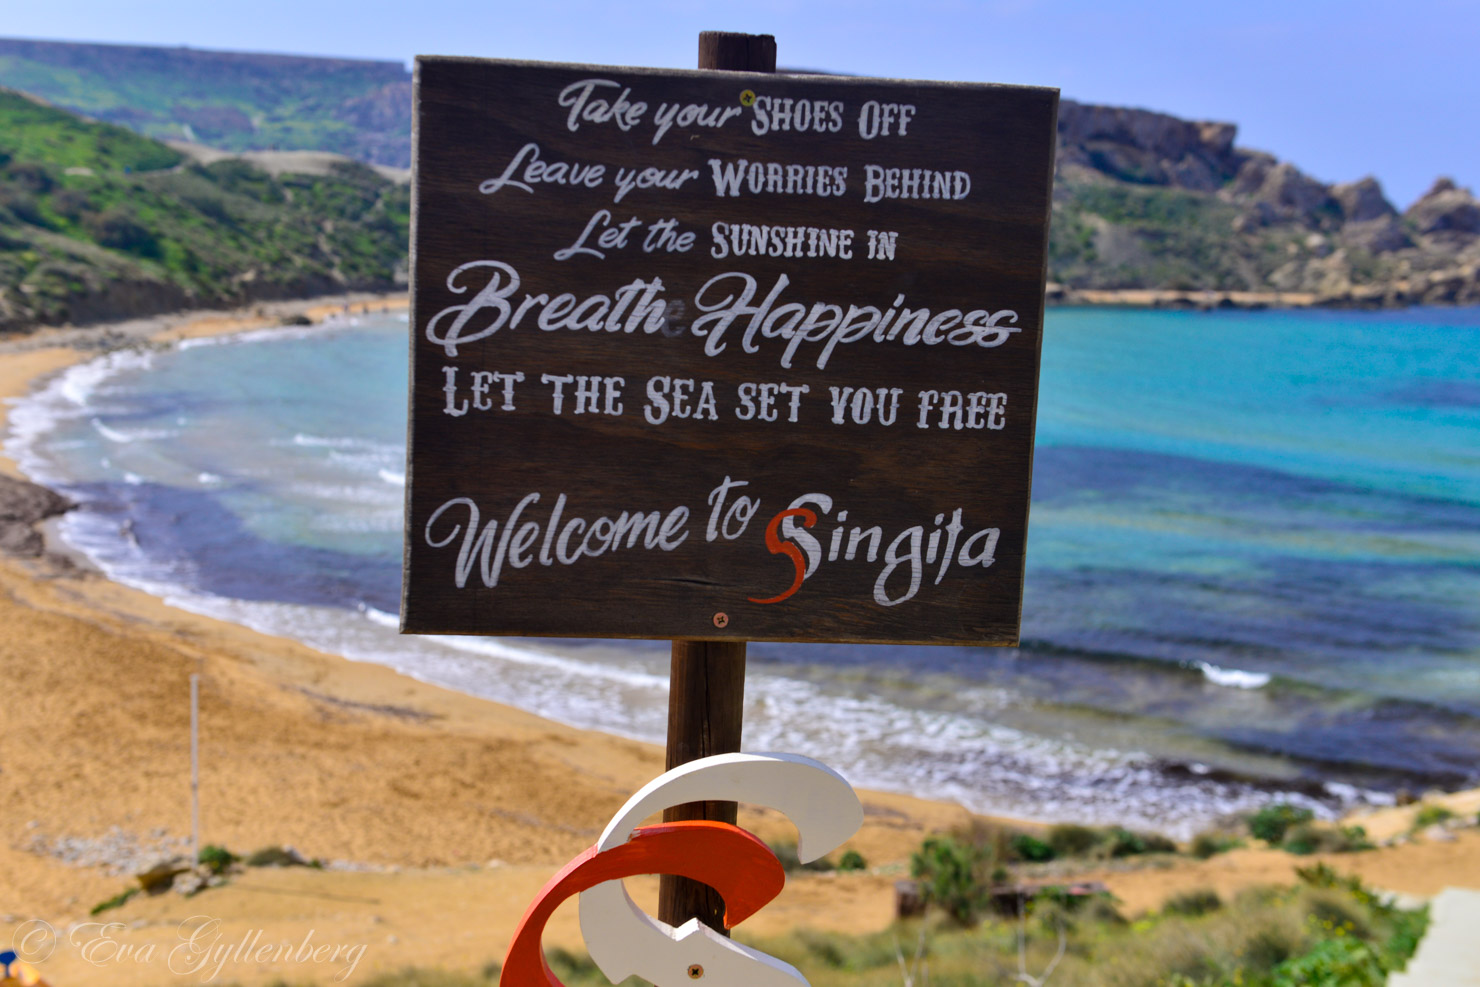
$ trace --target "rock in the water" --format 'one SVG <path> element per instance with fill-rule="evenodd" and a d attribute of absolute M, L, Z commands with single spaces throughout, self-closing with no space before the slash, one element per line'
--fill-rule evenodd
<path fill-rule="evenodd" d="M 44 519 L 64 513 L 74 505 L 64 497 L 48 489 L 29 482 L 0 474 L 0 552 L 27 557 L 38 557 L 44 552 L 44 539 L 34 526 Z"/>
<path fill-rule="evenodd" d="M 1480 234 L 1480 204 L 1468 190 L 1457 187 L 1453 181 L 1447 178 L 1440 178 L 1429 191 L 1409 208 L 1406 215 L 1416 226 L 1420 233 L 1429 234 L 1448 232 L 1471 234 Z"/>

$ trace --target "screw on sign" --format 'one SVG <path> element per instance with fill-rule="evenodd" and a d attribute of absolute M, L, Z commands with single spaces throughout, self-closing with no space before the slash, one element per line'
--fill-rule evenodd
<path fill-rule="evenodd" d="M 580 895 L 580 926 L 593 962 L 615 984 L 635 975 L 660 987 L 677 987 L 694 979 L 722 987 L 806 987 L 807 981 L 794 967 L 757 950 L 732 942 L 693 918 L 676 929 L 647 915 L 629 897 L 619 878 L 646 873 L 672 874 L 703 882 L 719 891 L 726 904 L 725 927 L 732 927 L 773 899 L 784 886 L 784 872 L 773 852 L 751 834 L 727 823 L 697 820 L 637 828 L 635 823 L 668 806 L 725 797 L 778 809 L 798 827 L 798 856 L 806 862 L 834 849 L 860 828 L 863 812 L 855 793 L 840 775 L 812 759 L 790 754 L 723 754 L 693 761 L 665 773 L 638 791 L 613 818 L 596 844 L 569 863 L 543 888 L 523 917 L 502 969 L 500 987 L 562 987 L 543 958 L 539 937 L 555 907 L 575 893 Z"/>

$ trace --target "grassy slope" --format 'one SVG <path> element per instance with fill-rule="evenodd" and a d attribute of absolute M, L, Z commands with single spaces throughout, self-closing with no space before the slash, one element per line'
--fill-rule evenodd
<path fill-rule="evenodd" d="M 1269 291 L 1274 273 L 1295 258 L 1308 261 L 1313 254 L 1306 240 L 1312 231 L 1292 221 L 1240 234 L 1233 226 L 1240 209 L 1217 196 L 1161 186 L 1059 179 L 1056 183 L 1050 240 L 1049 280 L 1082 289 L 1159 288 L 1172 290 Z M 1369 278 L 1392 273 L 1365 251 L 1348 250 L 1354 267 Z"/>
<path fill-rule="evenodd" d="M 276 149 L 327 150 L 381 163 L 405 166 L 403 148 L 390 156 L 375 151 L 386 135 L 367 136 L 346 107 L 390 84 L 409 84 L 409 75 L 399 63 L 124 46 L 51 43 L 0 39 L 0 85 L 35 93 L 58 105 L 162 139 L 193 138 L 227 150 Z M 409 93 L 407 108 L 389 127 L 407 132 L 399 142 L 409 147 Z"/>
<path fill-rule="evenodd" d="M 328 176 L 286 175 L 276 179 L 237 160 L 224 160 L 205 168 L 187 163 L 172 149 L 119 127 L 91 122 L 0 90 L 0 327 L 163 311 L 185 304 L 221 304 L 347 288 L 389 288 L 405 255 L 409 216 L 409 192 L 364 166 L 347 163 Z"/>
<path fill-rule="evenodd" d="M 0 83 L 39 94 L 59 104 L 160 138 L 187 136 L 227 150 L 266 148 L 329 150 L 362 160 L 405 166 L 409 161 L 410 98 L 408 73 L 397 63 L 126 46 L 0 40 Z M 1061 169 L 1055 190 L 1048 279 L 1071 288 L 1157 288 L 1190 291 L 1306 291 L 1340 294 L 1344 287 L 1390 283 L 1408 269 L 1423 271 L 1455 267 L 1453 252 L 1414 251 L 1376 255 L 1349 245 L 1329 264 L 1321 260 L 1342 242 L 1336 217 L 1286 218 L 1235 226 L 1249 206 L 1218 195 L 1155 185 L 1134 166 L 1089 175 L 1085 166 L 1071 174 Z M 21 155 L 29 159 L 65 162 L 45 155 Z M 1142 151 L 1119 147 L 1133 157 Z"/>
<path fill-rule="evenodd" d="M 1096 899 L 1072 908 L 1038 905 L 1022 923 L 999 917 L 965 929 L 932 914 L 923 929 L 919 920 L 900 922 L 881 933 L 853 936 L 800 929 L 782 938 L 754 941 L 740 934 L 737 938 L 797 967 L 814 987 L 926 987 L 992 987 L 1023 982 L 1063 987 L 1381 987 L 1390 971 L 1405 967 L 1428 923 L 1427 910 L 1405 911 L 1389 905 L 1355 883 L 1316 868 L 1296 887 L 1255 889 L 1225 903 L 1209 892 L 1171 901 L 1162 912 L 1128 924 L 1107 899 Z M 491 987 L 498 983 L 499 965 L 491 961 L 479 975 L 412 968 L 367 979 L 363 987 Z M 560 981 L 573 987 L 600 987 L 609 983 L 587 956 L 548 949 L 547 962 Z M 313 981 L 283 981 L 283 987 L 305 987 Z M 634 976 L 622 987 L 642 987 Z"/>

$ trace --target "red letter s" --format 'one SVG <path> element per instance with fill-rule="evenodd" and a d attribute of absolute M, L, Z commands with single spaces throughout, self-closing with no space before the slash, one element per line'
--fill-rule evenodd
<path fill-rule="evenodd" d="M 780 524 L 788 518 L 795 517 L 801 518 L 804 526 L 810 528 L 817 524 L 817 515 L 812 510 L 804 508 L 793 508 L 781 512 L 772 518 L 765 531 L 765 539 L 768 550 L 773 554 L 784 554 L 791 559 L 795 568 L 795 576 L 792 585 L 778 596 L 768 599 L 748 598 L 750 602 L 760 604 L 774 604 L 787 599 L 801 588 L 806 572 L 806 561 L 800 549 L 792 543 L 782 541 L 778 533 Z"/>

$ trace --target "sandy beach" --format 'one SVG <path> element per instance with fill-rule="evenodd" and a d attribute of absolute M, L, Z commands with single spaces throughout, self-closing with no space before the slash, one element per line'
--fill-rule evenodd
<path fill-rule="evenodd" d="M 174 608 L 53 553 L 0 557 L 0 665 L 7 697 L 0 738 L 0 945 L 40 918 L 64 940 L 42 966 L 52 984 L 164 984 L 178 979 L 165 962 L 183 921 L 202 914 L 219 920 L 223 943 L 250 938 L 366 946 L 348 982 L 412 964 L 474 971 L 501 958 L 520 914 L 547 877 L 589 844 L 630 793 L 663 770 L 661 749 L 571 727 Z M 893 917 L 893 881 L 907 875 L 909 853 L 924 835 L 972 822 L 960 806 L 865 791 L 865 826 L 849 844 L 870 862 L 867 873 L 793 876 L 782 896 L 744 926 L 760 936 L 802 925 L 860 933 L 885 927 Z M 92 920 L 87 911 L 133 883 L 96 859 L 177 847 L 190 834 L 189 675 L 201 674 L 201 820 L 203 841 L 244 853 L 266 845 L 289 845 L 330 867 L 258 869 L 194 897 L 141 896 Z M 316 321 L 363 307 L 405 306 L 405 298 L 358 296 L 329 302 L 272 305 L 246 313 L 203 313 L 87 330 L 50 330 L 0 343 L 0 399 L 21 396 L 47 375 L 95 354 L 97 338 L 116 346 L 256 328 L 301 313 Z M 1172 892 L 1210 885 L 1225 893 L 1254 884 L 1285 882 L 1312 859 L 1251 847 L 1200 862 L 1187 858 L 1096 871 L 1130 914 L 1155 908 Z M 1480 886 L 1480 831 L 1471 829 L 1329 861 L 1391 891 L 1427 896 L 1451 885 Z M 231 964 L 218 979 L 256 985 L 281 977 L 329 983 L 341 970 L 288 962 Z M 77 944 L 103 934 L 76 923 L 120 922 L 107 934 L 130 946 L 136 961 L 91 962 Z M 743 807 L 740 823 L 767 840 L 789 838 L 791 827 L 774 812 Z M 1407 832 L 1413 808 L 1379 812 L 1360 821 L 1377 840 Z M 580 948 L 574 908 L 566 905 L 548 929 L 546 945 Z M 1474 820 L 1480 793 L 1459 793 L 1443 801 Z M 630 882 L 640 902 L 651 905 L 656 879 Z M 0 473 L 16 477 L 16 464 L 0 456 Z"/>

